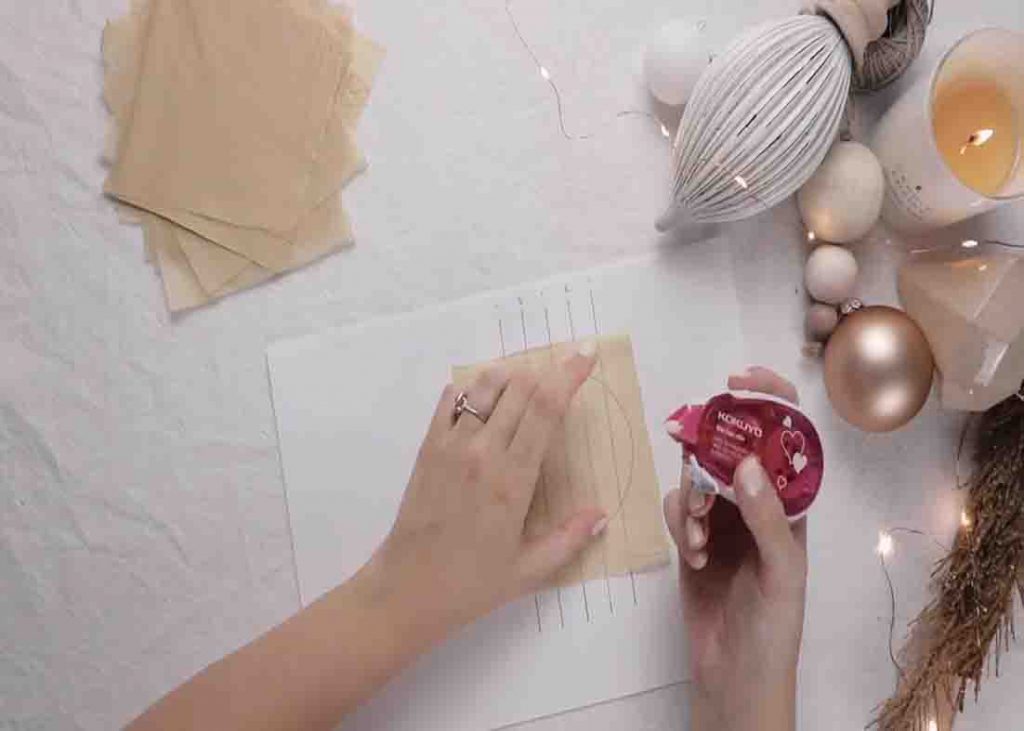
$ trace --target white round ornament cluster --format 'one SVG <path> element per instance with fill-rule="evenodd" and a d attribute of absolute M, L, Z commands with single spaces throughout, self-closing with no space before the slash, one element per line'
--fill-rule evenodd
<path fill-rule="evenodd" d="M 667 106 L 682 106 L 687 102 L 702 73 L 710 63 L 712 56 L 705 22 L 691 19 L 680 19 L 668 23 L 661 28 L 647 46 L 644 59 L 644 73 L 651 95 Z"/>

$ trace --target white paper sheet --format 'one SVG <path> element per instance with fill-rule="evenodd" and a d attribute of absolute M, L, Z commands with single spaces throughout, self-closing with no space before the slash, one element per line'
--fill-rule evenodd
<path fill-rule="evenodd" d="M 660 483 L 666 490 L 678 482 L 679 450 L 662 432 L 661 423 L 675 406 L 722 390 L 722 374 L 741 365 L 742 347 L 732 273 L 726 250 L 714 242 L 679 249 L 654 258 L 483 295 L 431 310 L 275 344 L 268 354 L 301 597 L 305 605 L 355 572 L 389 530 L 423 434 L 451 365 L 475 362 L 529 347 L 596 334 L 627 333 L 632 336 Z M 346 728 L 402 730 L 494 728 L 686 680 L 685 651 L 674 567 L 653 573 L 601 581 L 525 599 L 475 624 L 414 666 L 350 720 Z"/>

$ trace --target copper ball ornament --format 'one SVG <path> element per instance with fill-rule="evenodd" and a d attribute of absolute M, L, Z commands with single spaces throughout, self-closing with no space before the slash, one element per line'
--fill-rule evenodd
<path fill-rule="evenodd" d="M 927 339 L 916 323 L 899 309 L 882 306 L 873 306 L 857 310 L 843 319 L 829 341 L 825 352 L 824 377 L 830 401 L 841 417 L 854 426 L 866 432 L 881 433 L 893 431 L 907 424 L 921 411 L 929 396 L 933 382 L 934 360 Z"/>

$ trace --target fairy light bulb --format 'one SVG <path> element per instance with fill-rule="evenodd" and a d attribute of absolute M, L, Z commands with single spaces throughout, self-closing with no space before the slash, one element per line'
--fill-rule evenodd
<path fill-rule="evenodd" d="M 539 72 L 542 78 L 546 81 L 551 81 L 551 74 L 545 66 L 539 66 Z"/>
<path fill-rule="evenodd" d="M 744 190 L 746 190 L 749 188 L 749 184 L 746 179 L 741 176 L 736 176 L 734 179 L 737 185 Z"/>
<path fill-rule="evenodd" d="M 661 134 L 665 139 L 669 139 L 671 135 L 669 130 L 663 123 L 660 127 Z"/>
<path fill-rule="evenodd" d="M 928 731 L 939 731 L 937 721 L 933 718 L 928 721 Z"/>
<path fill-rule="evenodd" d="M 972 526 L 972 521 L 965 508 L 960 513 L 960 526 L 966 530 L 969 530 Z"/>
<path fill-rule="evenodd" d="M 966 240 L 962 242 L 961 246 L 966 249 L 973 249 L 979 247 L 979 242 L 976 240 Z"/>
<path fill-rule="evenodd" d="M 808 231 L 807 236 L 807 240 L 810 242 L 815 242 L 817 238 L 817 237 L 816 233 L 812 230 L 813 231 Z"/>
<path fill-rule="evenodd" d="M 892 535 L 885 531 L 880 531 L 876 551 L 882 558 L 887 558 L 891 556 L 894 550 L 894 543 Z"/>

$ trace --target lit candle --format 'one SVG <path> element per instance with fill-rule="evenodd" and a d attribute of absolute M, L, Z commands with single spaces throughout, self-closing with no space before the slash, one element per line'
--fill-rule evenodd
<path fill-rule="evenodd" d="M 933 124 L 936 143 L 946 163 L 963 184 L 987 197 L 998 195 L 1010 180 L 1018 160 L 1021 137 L 1016 112 L 1010 97 L 998 82 L 980 78 L 949 84 L 946 88 L 938 89 L 933 104 Z"/>
<path fill-rule="evenodd" d="M 871 144 L 883 167 L 888 182 L 883 217 L 892 228 L 914 234 L 958 222 L 1024 196 L 1024 33 L 1000 29 L 986 29 L 965 36 L 944 56 L 933 73 L 908 91 L 880 121 Z"/>

